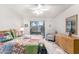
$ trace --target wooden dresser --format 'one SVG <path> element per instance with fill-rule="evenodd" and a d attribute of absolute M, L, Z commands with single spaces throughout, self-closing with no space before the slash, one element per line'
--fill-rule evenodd
<path fill-rule="evenodd" d="M 56 34 L 55 40 L 56 38 L 56 43 L 68 53 L 71 54 L 79 54 L 79 38 L 71 36 L 71 37 L 66 35 L 60 34 Z"/>

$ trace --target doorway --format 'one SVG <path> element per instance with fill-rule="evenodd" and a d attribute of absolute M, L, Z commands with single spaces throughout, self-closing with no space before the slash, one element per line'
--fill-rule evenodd
<path fill-rule="evenodd" d="M 45 22 L 43 21 L 30 21 L 30 34 L 38 35 L 42 35 L 45 36 Z"/>

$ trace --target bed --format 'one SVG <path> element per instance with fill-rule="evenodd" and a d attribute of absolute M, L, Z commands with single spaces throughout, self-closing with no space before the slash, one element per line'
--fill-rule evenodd
<path fill-rule="evenodd" d="M 43 37 L 39 35 L 35 36 L 37 35 L 31 35 L 30 38 L 26 38 L 22 37 L 17 38 L 11 41 L 9 41 L 3 44 L 5 45 L 1 46 L 4 48 L 2 49 L 6 51 L 1 51 L 1 55 L 2 53 L 5 54 L 13 54 L 11 52 L 13 48 L 13 47 L 16 43 L 20 43 L 18 44 L 23 45 L 23 47 L 25 50 L 25 54 L 37 54 L 38 50 L 38 44 L 42 41 Z M 4 46 L 6 47 L 3 47 Z M 7 49 L 7 47 L 8 47 L 8 48 Z M 22 54 L 23 54 L 23 53 L 22 52 Z"/>

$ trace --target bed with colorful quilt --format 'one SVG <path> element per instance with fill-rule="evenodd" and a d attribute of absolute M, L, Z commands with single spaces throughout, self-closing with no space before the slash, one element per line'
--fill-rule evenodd
<path fill-rule="evenodd" d="M 44 39 L 40 36 L 35 36 L 31 35 L 33 36 L 28 37 L 30 38 L 22 37 L 18 39 L 13 40 L 5 43 L 1 46 L 0 47 L 0 54 L 37 54 L 38 52 L 38 46 L 40 42 L 41 39 Z"/>

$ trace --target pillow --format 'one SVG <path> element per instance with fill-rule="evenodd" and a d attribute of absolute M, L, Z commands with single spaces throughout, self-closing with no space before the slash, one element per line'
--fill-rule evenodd
<path fill-rule="evenodd" d="M 0 42 L 2 42 L 6 40 L 6 38 L 0 38 Z"/>
<path fill-rule="evenodd" d="M 11 36 L 11 32 L 5 32 L 5 38 L 8 39 L 13 39 L 12 34 Z"/>
<path fill-rule="evenodd" d="M 1 42 L 5 40 L 6 40 L 5 35 L 4 34 L 0 34 L 0 42 Z"/>
<path fill-rule="evenodd" d="M 16 33 L 15 30 L 10 30 L 12 37 L 15 38 L 16 37 Z"/>

